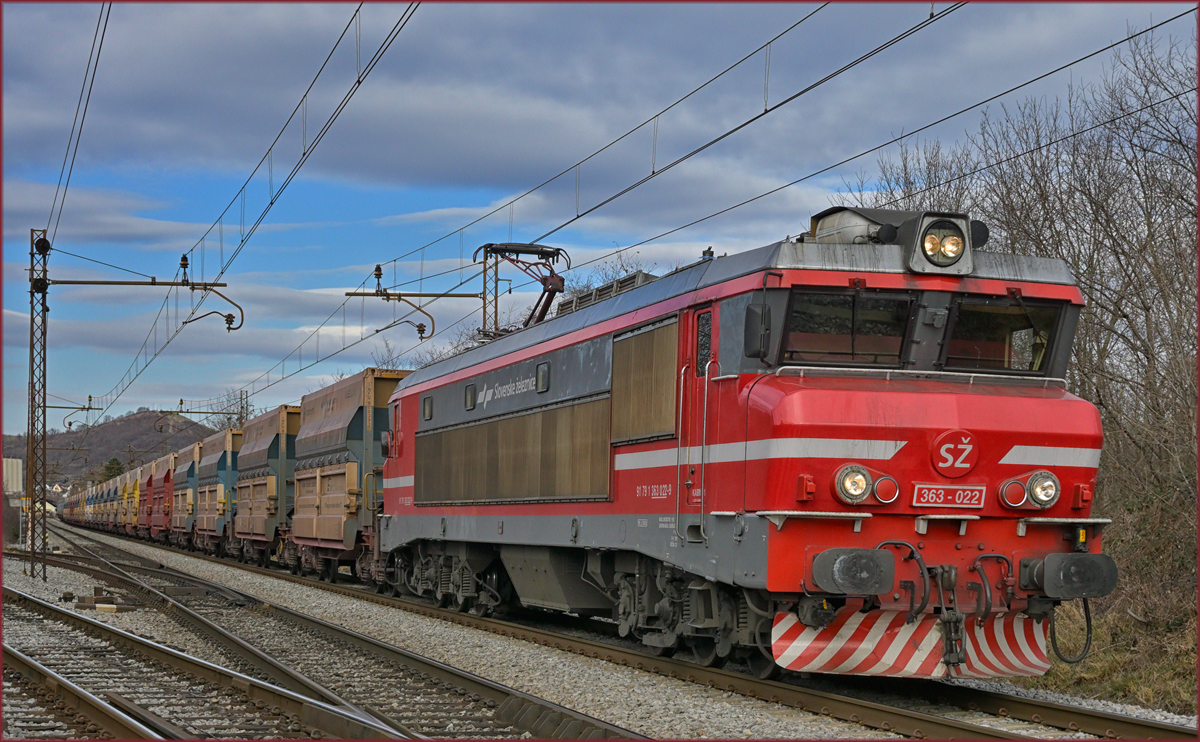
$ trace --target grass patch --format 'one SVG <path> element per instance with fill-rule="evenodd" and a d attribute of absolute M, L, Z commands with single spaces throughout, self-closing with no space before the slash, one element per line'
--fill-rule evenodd
<path fill-rule="evenodd" d="M 1189 617 L 1161 623 L 1137 614 L 1134 610 L 1102 605 L 1103 611 L 1092 604 L 1093 635 L 1091 652 L 1083 662 L 1072 665 L 1061 662 L 1051 653 L 1052 669 L 1041 678 L 1014 678 L 1011 682 L 1022 687 L 1044 689 L 1082 697 L 1127 703 L 1194 716 L 1197 710 L 1197 620 L 1194 604 Z M 1085 623 L 1080 600 L 1059 606 L 1056 612 L 1058 645 L 1066 656 L 1077 655 L 1085 642 Z"/>

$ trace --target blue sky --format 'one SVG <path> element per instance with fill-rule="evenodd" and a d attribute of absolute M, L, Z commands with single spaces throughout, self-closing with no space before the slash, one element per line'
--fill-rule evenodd
<path fill-rule="evenodd" d="M 300 396 L 369 363 L 384 339 L 400 349 L 419 345 L 408 324 L 376 332 L 402 316 L 391 303 L 343 299 L 383 262 L 386 283 L 412 291 L 479 291 L 469 257 L 484 242 L 531 241 L 576 216 L 575 172 L 458 233 L 464 226 L 603 148 L 816 9 L 816 4 L 452 4 L 421 5 L 223 276 L 226 294 L 245 309 L 245 327 L 229 334 L 215 317 L 190 324 L 167 346 L 178 301 L 186 316 L 191 297 L 148 288 L 60 286 L 50 289 L 48 390 L 57 405 L 121 392 L 108 413 L 205 400 L 245 386 L 259 408 L 300 401 Z M 51 263 L 51 279 L 127 280 L 139 277 L 60 253 L 57 249 L 163 279 L 174 277 L 181 252 L 192 250 L 192 278 L 209 278 L 238 243 L 240 205 L 197 247 L 267 151 L 355 11 L 354 4 L 138 4 L 113 5 Z M 964 7 L 544 240 L 569 251 L 576 265 L 690 222 L 885 142 L 1186 10 L 1189 5 L 1162 3 L 979 4 Z M 5 3 L 3 11 L 4 432 L 23 432 L 27 418 L 29 229 L 46 228 L 100 7 L 96 4 Z M 831 4 L 772 44 L 769 67 L 763 51 L 687 101 L 649 125 L 579 167 L 578 204 L 586 209 L 763 110 L 784 99 L 930 16 L 926 3 Z M 719 254 L 757 247 L 798 232 L 859 172 L 874 173 L 879 155 L 868 156 L 768 198 L 637 248 L 637 259 L 658 273 L 692 261 L 710 244 Z M 276 188 L 357 75 L 356 26 L 364 65 L 407 5 L 368 4 L 309 95 L 305 127 L 295 120 L 276 144 L 270 159 Z M 993 112 L 1031 97 L 1064 100 L 1070 85 L 1099 84 L 1108 53 L 991 104 Z M 439 328 L 480 326 L 479 301 L 446 298 L 429 305 Z M 979 124 L 978 111 L 924 132 L 922 140 L 960 141 Z M 262 173 L 247 186 L 246 221 L 255 220 L 267 202 L 268 180 Z M 1191 14 L 1163 28 L 1157 35 L 1190 40 L 1196 19 Z M 516 271 L 508 307 L 523 308 L 536 298 Z M 230 309 L 213 296 L 201 311 Z M 309 365 L 362 337 L 368 338 L 322 362 Z M 137 355 L 148 337 L 152 363 Z"/>

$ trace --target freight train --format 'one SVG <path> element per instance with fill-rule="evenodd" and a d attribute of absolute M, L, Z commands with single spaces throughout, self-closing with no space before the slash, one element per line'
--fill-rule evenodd
<path fill-rule="evenodd" d="M 149 526 L 134 531 L 183 547 L 222 552 L 336 579 L 341 564 L 380 591 L 427 596 L 459 610 L 484 614 L 511 604 L 605 619 L 656 654 L 687 647 L 703 665 L 718 666 L 735 657 L 763 678 L 781 671 L 923 677 L 1000 677 L 1041 674 L 1048 670 L 1055 609 L 1064 601 L 1107 596 L 1116 586 L 1117 568 L 1100 549 L 1106 520 L 1091 515 L 1103 437 L 1097 409 L 1066 391 L 1064 378 L 1084 298 L 1062 261 L 982 250 L 989 230 L 964 214 L 835 207 L 813 216 L 808 232 L 758 249 L 699 261 L 657 278 L 639 272 L 589 293 L 559 300 L 555 317 L 540 321 L 562 280 L 552 270 L 557 248 L 490 244 L 491 253 L 538 257 L 545 294 L 525 327 L 410 373 L 371 368 L 251 422 L 153 463 L 153 470 L 74 495 L 62 517 L 109 530 L 125 529 L 113 497 L 150 497 Z"/>

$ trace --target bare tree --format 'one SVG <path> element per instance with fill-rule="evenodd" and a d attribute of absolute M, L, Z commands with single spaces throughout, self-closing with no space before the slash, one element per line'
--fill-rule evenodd
<path fill-rule="evenodd" d="M 854 182 L 843 181 L 848 193 L 840 194 L 833 200 L 839 205 L 908 210 L 931 210 L 972 213 L 979 199 L 980 183 L 978 175 L 973 174 L 980 166 L 979 155 L 969 143 L 956 144 L 944 151 L 941 143 L 935 139 L 901 147 L 896 159 L 885 157 L 879 160 L 879 177 L 873 180 L 862 170 Z"/>
<path fill-rule="evenodd" d="M 564 277 L 565 288 L 563 294 L 568 297 L 591 292 L 596 288 L 605 285 L 625 276 L 641 271 L 650 272 L 657 267 L 656 262 L 647 266 L 637 250 L 626 250 L 596 264 L 586 274 L 581 271 L 568 273 Z"/>
<path fill-rule="evenodd" d="M 212 412 L 225 414 L 212 414 L 201 420 L 202 424 L 214 430 L 240 429 L 251 419 L 265 410 L 259 409 L 250 403 L 248 393 L 244 390 L 231 388 L 213 402 L 209 407 Z"/>

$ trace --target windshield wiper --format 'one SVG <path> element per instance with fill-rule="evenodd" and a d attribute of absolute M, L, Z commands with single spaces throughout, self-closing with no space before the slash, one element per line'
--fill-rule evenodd
<path fill-rule="evenodd" d="M 1037 336 L 1049 338 L 1037 325 L 1033 318 L 1033 315 L 1023 301 L 1020 290 L 1015 288 L 1009 288 L 1007 294 L 1014 299 L 1023 312 L 1027 321 Z"/>

